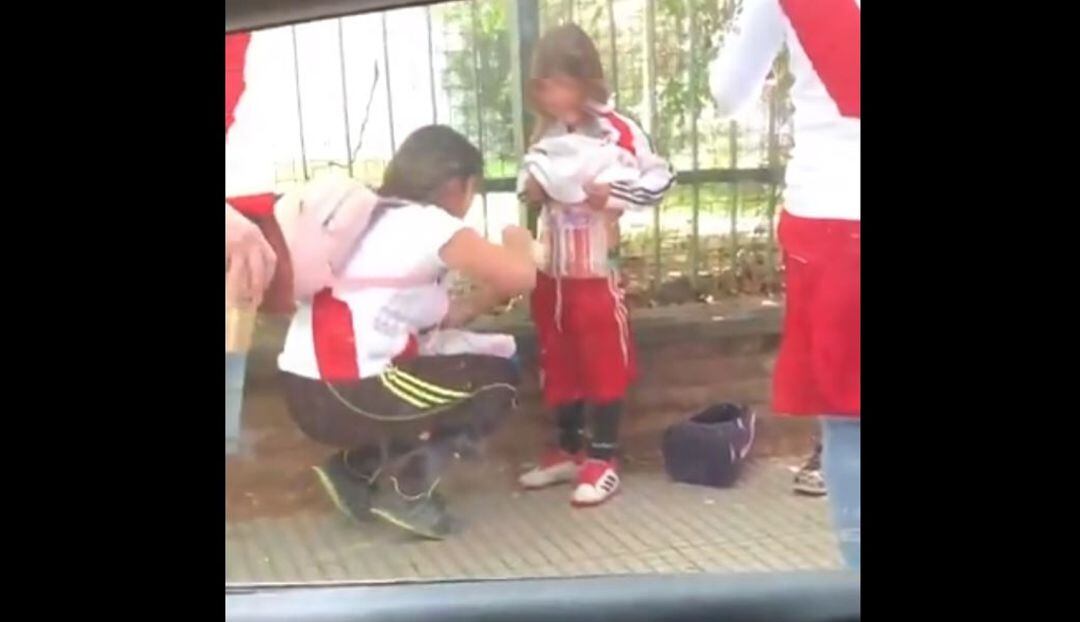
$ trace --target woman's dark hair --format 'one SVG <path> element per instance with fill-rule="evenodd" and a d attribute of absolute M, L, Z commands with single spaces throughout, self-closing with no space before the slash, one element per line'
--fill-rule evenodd
<path fill-rule="evenodd" d="M 382 185 L 378 192 L 381 196 L 405 199 L 410 201 L 431 203 L 445 182 L 454 179 L 481 177 L 483 173 L 483 159 L 480 151 L 463 136 L 449 127 L 440 125 L 430 125 L 418 129 L 409 135 L 394 154 L 384 174 Z"/>

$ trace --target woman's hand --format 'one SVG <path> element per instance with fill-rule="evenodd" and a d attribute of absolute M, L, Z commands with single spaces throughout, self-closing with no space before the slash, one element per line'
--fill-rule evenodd
<path fill-rule="evenodd" d="M 249 307 L 257 307 L 261 302 L 263 294 L 273 276 L 276 263 L 276 255 L 257 226 L 226 203 L 225 253 L 226 281 L 226 302 L 231 305 Z"/>
<path fill-rule="evenodd" d="M 472 299 L 467 297 L 466 298 L 456 299 L 451 302 L 447 313 L 440 325 L 441 328 L 454 329 L 463 327 L 468 324 L 480 314 L 474 308 Z"/>
<path fill-rule="evenodd" d="M 607 206 L 610 194 L 610 186 L 607 184 L 589 184 L 584 187 L 587 197 L 587 203 L 593 210 L 604 210 Z"/>

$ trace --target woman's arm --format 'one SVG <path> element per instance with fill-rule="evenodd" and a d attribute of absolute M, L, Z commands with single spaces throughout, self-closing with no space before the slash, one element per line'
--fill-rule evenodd
<path fill-rule="evenodd" d="M 516 226 L 510 226 L 503 230 L 503 245 L 492 244 L 471 228 L 462 228 L 442 246 L 439 255 L 446 267 L 460 272 L 472 282 L 491 290 L 491 295 L 507 299 L 528 292 L 535 286 L 536 268 L 532 252 L 532 237 L 527 230 Z"/>
<path fill-rule="evenodd" d="M 613 182 L 606 190 L 606 195 L 600 200 L 605 191 L 597 192 L 597 188 L 586 188 L 591 198 L 596 197 L 597 204 L 615 211 L 638 210 L 656 207 L 673 184 L 675 179 L 675 173 L 670 164 L 653 150 L 651 140 L 633 120 L 625 117 L 621 119 L 631 133 L 636 158 L 640 175 L 637 179 L 623 182 Z"/>
<path fill-rule="evenodd" d="M 734 116 L 740 109 L 760 93 L 770 70 L 785 41 L 785 27 L 786 21 L 778 0 L 743 0 L 741 11 L 736 17 L 725 39 L 723 47 L 710 69 L 710 85 L 718 115 L 725 117 Z"/>
<path fill-rule="evenodd" d="M 508 302 L 508 298 L 499 294 L 492 288 L 485 286 L 477 286 L 469 293 L 451 301 L 449 310 L 442 324 L 443 328 L 460 328 L 470 323 L 483 314 L 500 306 L 505 306 Z"/>

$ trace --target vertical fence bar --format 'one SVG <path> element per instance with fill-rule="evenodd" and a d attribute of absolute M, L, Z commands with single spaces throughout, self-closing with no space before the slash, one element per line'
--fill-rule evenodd
<path fill-rule="evenodd" d="M 767 269 L 767 286 L 770 293 L 776 290 L 776 267 L 775 214 L 777 203 L 778 188 L 777 177 L 779 166 L 777 123 L 777 109 L 779 102 L 780 85 L 783 78 L 777 71 L 775 76 L 776 82 L 770 94 L 768 113 L 768 153 L 767 160 L 770 173 L 769 192 L 767 207 L 768 228 L 767 233 L 766 265 Z"/>
<path fill-rule="evenodd" d="M 299 66 L 298 43 L 296 33 L 296 26 L 291 26 L 291 33 L 293 53 L 294 71 L 294 82 L 296 90 L 296 97 L 297 111 L 299 126 L 299 134 L 303 174 L 305 182 L 310 179 L 308 168 L 304 135 L 302 104 L 300 84 L 300 71 Z"/>
<path fill-rule="evenodd" d="M 432 109 L 432 122 L 438 124 L 438 116 L 436 94 L 434 68 L 434 53 L 431 10 L 430 4 L 424 6 L 427 41 L 429 77 L 429 90 Z"/>
<path fill-rule="evenodd" d="M 532 130 L 533 119 L 525 104 L 527 97 L 527 74 L 531 59 L 533 47 L 539 35 L 540 21 L 540 5 L 538 0 L 510 0 L 510 13 L 509 17 L 511 45 L 514 54 L 512 72 L 512 106 L 515 122 L 515 152 L 519 157 L 524 153 Z M 519 203 L 519 222 L 525 226 L 535 235 L 537 231 L 537 223 L 538 213 L 527 209 L 524 203 Z"/>
<path fill-rule="evenodd" d="M 657 128 L 656 77 L 655 51 L 656 23 L 655 0 L 645 0 L 645 50 L 646 56 L 645 69 L 646 73 L 644 87 L 646 91 L 648 108 L 647 121 L 649 134 L 654 137 Z M 654 294 L 660 286 L 663 274 L 661 263 L 661 208 L 659 204 L 653 211 L 653 258 L 654 276 L 651 288 Z"/>
<path fill-rule="evenodd" d="M 391 79 L 391 75 L 389 59 L 387 27 L 387 12 L 381 12 L 381 26 L 383 50 L 383 55 L 387 100 L 389 132 L 391 143 L 391 153 L 396 152 L 396 139 L 394 123 L 392 99 Z"/>
<path fill-rule="evenodd" d="M 690 61 L 688 65 L 690 74 L 691 126 L 691 161 L 693 171 L 697 172 L 699 168 L 699 147 L 698 124 L 699 109 L 698 94 L 699 86 L 698 82 L 699 72 L 697 60 L 698 44 L 697 12 L 694 5 L 694 0 L 687 0 L 687 9 L 689 13 L 690 43 Z M 691 189 L 692 195 L 692 224 L 690 258 L 691 267 L 689 278 L 692 289 L 697 290 L 698 273 L 700 266 L 700 237 L 699 233 L 700 225 L 700 187 L 696 177 Z"/>
<path fill-rule="evenodd" d="M 343 22 L 342 18 L 337 18 L 337 33 L 339 49 L 339 64 L 341 77 L 343 114 L 348 168 L 350 178 L 354 177 L 354 165 L 352 145 L 347 88 L 347 79 L 345 55 L 343 41 Z"/>
<path fill-rule="evenodd" d="M 734 278 L 737 274 L 738 268 L 737 254 L 738 250 L 738 238 L 737 233 L 740 193 L 739 182 L 731 182 L 730 187 L 730 215 L 729 244 L 730 260 Z M 732 170 L 738 170 L 738 123 L 732 119 L 729 124 L 729 151 L 730 157 L 729 164 Z M 729 23 L 735 18 L 735 0 L 726 0 L 725 5 L 726 18 Z"/>
<path fill-rule="evenodd" d="M 614 0 L 607 0 L 606 6 L 608 14 L 608 28 L 611 54 L 610 59 L 611 74 L 610 79 L 611 88 L 614 100 L 613 103 L 616 109 L 619 105 L 618 68 L 616 40 L 616 27 L 614 11 Z"/>
<path fill-rule="evenodd" d="M 483 83 L 481 69 L 482 62 L 478 51 L 480 36 L 479 9 L 478 0 L 471 0 L 471 21 L 473 40 L 472 52 L 474 83 L 474 89 L 477 119 L 478 139 L 477 146 L 482 156 L 486 155 L 484 145 L 484 130 L 482 97 L 483 93 Z M 481 192 L 484 237 L 488 237 L 488 204 L 486 192 Z"/>
<path fill-rule="evenodd" d="M 738 245 L 738 235 L 737 231 L 740 196 L 739 182 L 731 182 L 730 187 L 730 228 L 729 233 L 730 257 L 732 269 L 737 271 L 738 265 L 737 259 Z M 733 170 L 738 170 L 738 124 L 732 120 L 729 125 L 729 143 L 730 165 Z"/>

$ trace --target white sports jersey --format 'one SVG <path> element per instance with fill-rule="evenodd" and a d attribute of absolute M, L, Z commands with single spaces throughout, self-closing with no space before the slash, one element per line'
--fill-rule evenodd
<path fill-rule="evenodd" d="M 279 65 L 274 62 L 275 42 L 270 33 L 261 31 L 254 33 L 240 33 L 226 36 L 226 93 L 225 194 L 227 202 L 243 213 L 256 216 L 267 215 L 272 211 L 275 185 L 275 171 L 273 133 L 267 129 L 276 127 L 289 111 L 286 103 L 278 94 L 280 88 L 278 83 L 286 77 Z"/>
<path fill-rule="evenodd" d="M 409 283 L 417 283 L 417 276 L 426 275 L 430 281 L 424 285 L 324 290 L 309 303 L 301 303 L 289 327 L 284 348 L 278 360 L 280 369 L 307 378 L 343 382 L 379 375 L 398 357 L 416 354 L 419 350 L 418 334 L 442 321 L 449 307 L 448 285 L 445 281 L 447 270 L 439 255 L 441 249 L 465 224 L 439 207 L 403 202 L 378 214 L 342 274 L 343 279 L 385 279 L 399 277 Z"/>
<path fill-rule="evenodd" d="M 791 94 L 794 111 L 794 148 L 786 173 L 785 209 L 793 215 L 806 218 L 856 220 L 861 218 L 861 165 L 860 30 L 861 0 L 743 0 L 742 8 L 719 56 L 711 68 L 710 86 L 719 112 L 728 117 L 759 94 L 777 55 L 786 42 L 790 53 L 790 69 L 795 79 Z"/>
<path fill-rule="evenodd" d="M 623 211 L 648 209 L 657 206 L 674 181 L 675 175 L 669 164 L 653 151 L 649 138 L 635 122 L 606 104 L 590 103 L 588 119 L 579 126 L 572 128 L 557 122 L 550 123 L 539 141 L 531 147 L 518 176 L 518 192 L 522 194 L 528 175 L 533 174 L 555 200 L 544 206 L 540 221 L 540 243 L 547 249 L 542 271 L 559 278 L 607 278 L 611 272 L 607 253 L 618 244 L 617 220 Z M 590 181 L 609 183 L 610 192 L 606 210 L 598 211 L 568 199 L 584 200 L 583 184 Z M 599 156 L 568 153 L 578 146 L 589 151 L 597 150 L 591 142 L 599 140 L 623 153 L 601 154 L 607 161 L 601 167 L 585 159 Z M 535 153 L 544 147 L 558 149 L 557 157 Z M 566 140 L 573 135 L 584 137 L 582 141 Z M 545 162 L 546 171 L 536 170 L 541 162 Z M 569 170 L 577 165 L 583 168 L 579 171 Z"/>

